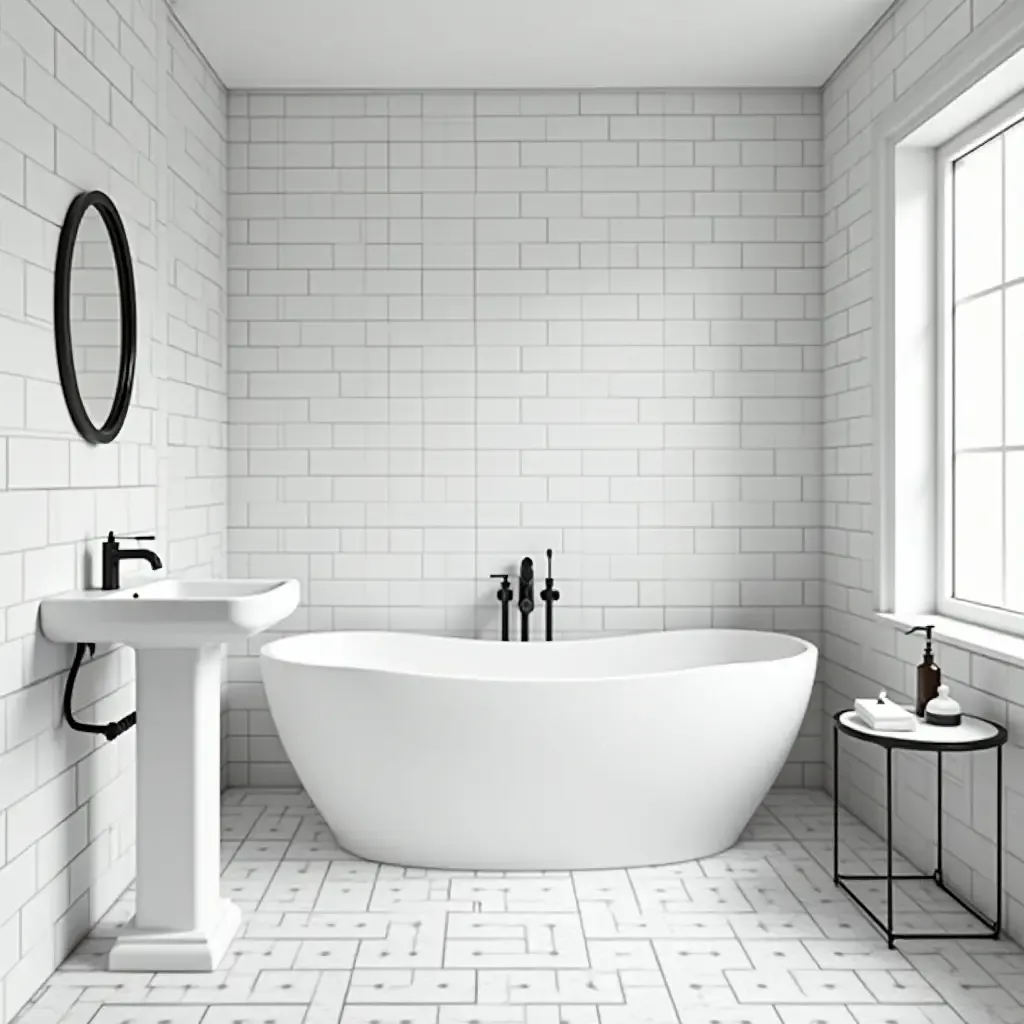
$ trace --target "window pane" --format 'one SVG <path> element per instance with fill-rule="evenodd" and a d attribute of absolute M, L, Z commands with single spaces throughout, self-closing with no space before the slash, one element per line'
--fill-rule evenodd
<path fill-rule="evenodd" d="M 1002 283 L 1002 135 L 997 137 L 954 164 L 954 289 L 956 300 L 973 295 Z"/>
<path fill-rule="evenodd" d="M 1006 212 L 1005 224 L 1006 238 L 1006 280 L 1013 280 L 1024 277 L 1024 121 L 1008 131 L 1004 137 L 1006 150 L 1006 186 L 1005 190 Z"/>
<path fill-rule="evenodd" d="M 1007 485 L 1006 490 L 1006 583 L 1007 595 L 1006 606 L 1012 610 L 1024 613 L 1024 452 L 1008 452 L 1006 458 Z"/>
<path fill-rule="evenodd" d="M 1018 285 L 1006 291 L 1006 314 L 1005 365 L 1006 445 L 1024 445 L 1024 285 Z"/>
<path fill-rule="evenodd" d="M 954 557 L 954 596 L 960 599 L 1000 607 L 1003 601 L 1002 582 L 1003 494 L 1002 481 L 1003 455 L 999 453 L 971 453 L 956 456 L 954 463 L 954 516 L 953 535 Z"/>
<path fill-rule="evenodd" d="M 1003 443 L 1002 372 L 1002 292 L 998 292 L 965 303 L 956 309 L 954 325 L 954 444 L 956 451 L 971 448 L 999 446 Z"/>

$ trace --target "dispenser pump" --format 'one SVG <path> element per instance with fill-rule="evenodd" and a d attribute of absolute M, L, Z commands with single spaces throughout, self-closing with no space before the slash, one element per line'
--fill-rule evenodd
<path fill-rule="evenodd" d="M 929 702 L 938 696 L 941 683 L 941 672 L 939 666 L 935 663 L 932 638 L 934 626 L 929 624 L 916 627 L 906 631 L 906 635 L 924 633 L 926 638 L 922 661 L 917 670 L 917 683 L 915 707 L 915 712 L 918 717 L 924 717 L 926 708 Z"/>
<path fill-rule="evenodd" d="M 908 635 L 924 632 L 926 637 L 924 653 L 924 659 L 926 663 L 930 664 L 934 662 L 932 640 L 934 626 L 929 624 L 912 628 L 905 633 Z"/>

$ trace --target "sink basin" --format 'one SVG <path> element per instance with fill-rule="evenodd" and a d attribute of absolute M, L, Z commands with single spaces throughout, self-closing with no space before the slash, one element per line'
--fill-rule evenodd
<path fill-rule="evenodd" d="M 161 579 L 112 591 L 96 590 L 71 592 L 41 601 L 41 631 L 53 642 L 123 643 L 134 648 L 195 648 L 249 637 L 276 624 L 294 612 L 299 600 L 299 585 L 297 580 L 190 580 Z"/>

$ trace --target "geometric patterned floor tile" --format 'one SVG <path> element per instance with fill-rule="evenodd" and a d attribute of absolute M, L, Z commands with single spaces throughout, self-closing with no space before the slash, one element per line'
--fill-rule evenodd
<path fill-rule="evenodd" d="M 627 870 L 515 873 L 406 869 L 361 861 L 338 849 L 308 797 L 299 790 L 234 789 L 224 795 L 222 810 L 222 889 L 243 911 L 243 926 L 218 971 L 206 975 L 110 973 L 104 969 L 108 948 L 135 911 L 131 888 L 17 1018 L 17 1024 L 1024 1024 L 1024 951 L 1010 940 L 903 942 L 893 951 L 831 880 L 831 802 L 822 791 L 771 792 L 735 848 L 702 861 Z M 896 910 L 904 930 L 968 929 L 973 921 L 928 886 L 900 885 Z M 877 871 L 883 847 L 877 836 L 847 815 L 840 858 L 848 871 Z M 885 887 L 865 882 L 860 895 L 877 909 Z"/>

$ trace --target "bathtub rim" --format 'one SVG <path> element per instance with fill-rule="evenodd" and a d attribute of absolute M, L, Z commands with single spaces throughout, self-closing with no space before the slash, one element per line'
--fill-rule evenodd
<path fill-rule="evenodd" d="M 308 631 L 275 638 L 260 647 L 259 656 L 261 665 L 268 661 L 297 668 L 320 669 L 357 672 L 369 676 L 412 677 L 441 682 L 471 682 L 496 685 L 525 684 L 569 685 L 575 683 L 589 684 L 664 680 L 669 677 L 692 673 L 713 673 L 738 667 L 792 663 L 813 656 L 817 664 L 821 652 L 817 645 L 794 635 L 775 631 L 706 627 L 675 630 L 650 630 L 642 632 L 558 641 L 559 646 L 615 642 L 635 637 L 695 633 L 733 633 L 748 636 L 770 636 L 790 640 L 799 647 L 785 657 L 752 659 L 747 661 L 724 661 L 685 667 L 669 667 L 656 672 L 633 671 L 611 675 L 590 674 L 567 679 L 556 675 L 511 674 L 507 677 L 483 677 L 477 672 L 433 672 L 427 667 L 412 672 L 384 666 L 347 665 L 281 656 L 274 648 L 284 648 L 308 637 L 337 635 L 352 636 L 428 637 L 453 644 L 494 645 L 501 642 L 495 640 L 393 630 L 336 630 Z"/>

